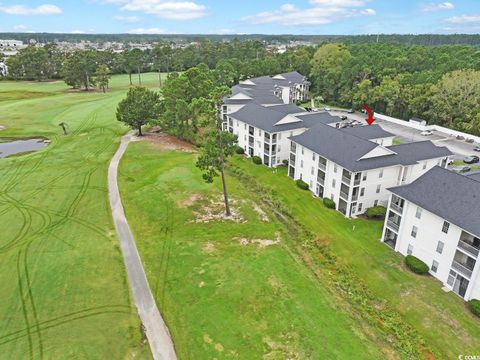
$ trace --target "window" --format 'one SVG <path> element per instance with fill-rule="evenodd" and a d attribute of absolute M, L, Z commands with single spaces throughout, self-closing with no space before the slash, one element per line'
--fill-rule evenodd
<path fill-rule="evenodd" d="M 431 267 L 431 271 L 435 273 L 437 272 L 439 264 L 436 260 L 433 260 L 432 266 Z"/>
<path fill-rule="evenodd" d="M 301 152 L 303 156 L 304 153 L 304 148 L 302 145 Z"/>
<path fill-rule="evenodd" d="M 315 153 L 312 153 L 312 160 L 315 161 L 316 159 Z"/>
<path fill-rule="evenodd" d="M 281 133 L 278 133 L 277 139 L 280 140 L 281 140 Z"/>
<path fill-rule="evenodd" d="M 332 181 L 332 188 L 335 188 L 336 182 L 336 181 L 334 178 Z"/>
<path fill-rule="evenodd" d="M 418 230 L 417 226 L 414 225 L 412 228 L 411 232 L 411 236 L 414 238 L 418 237 L 417 236 Z"/>
<path fill-rule="evenodd" d="M 311 180 L 310 182 L 310 186 L 308 187 L 312 188 L 313 186 L 313 184 Z"/>
<path fill-rule="evenodd" d="M 311 175 L 315 174 L 314 173 L 314 167 L 312 167 L 311 170 Z"/>
<path fill-rule="evenodd" d="M 376 193 L 380 193 L 381 185 L 377 185 L 376 192 Z"/>
<path fill-rule="evenodd" d="M 260 137 L 262 134 L 262 132 L 259 128 L 258 133 Z"/>
<path fill-rule="evenodd" d="M 363 204 L 361 203 L 359 203 L 358 206 L 358 212 L 362 211 Z"/>
<path fill-rule="evenodd" d="M 374 202 L 374 206 L 377 206 L 378 204 L 378 200 L 375 200 Z"/>
<path fill-rule="evenodd" d="M 303 160 L 301 160 L 300 167 L 303 168 Z"/>
<path fill-rule="evenodd" d="M 361 180 L 366 181 L 367 179 L 367 173 L 365 173 L 367 172 L 363 173 L 363 179 Z"/>
<path fill-rule="evenodd" d="M 246 123 L 244 123 L 244 124 L 244 128 L 246 131 L 247 127 Z"/>
<path fill-rule="evenodd" d="M 361 188 L 360 192 L 360 196 L 363 197 L 365 192 L 365 188 Z"/>
<path fill-rule="evenodd" d="M 246 133 L 244 136 L 244 139 L 246 142 L 247 138 Z"/>
<path fill-rule="evenodd" d="M 277 147 L 277 153 L 281 151 L 281 148 L 279 144 Z"/>
<path fill-rule="evenodd" d="M 443 232 L 447 234 L 449 229 L 450 224 L 446 221 L 444 221 L 442 229 L 442 233 Z"/>
<path fill-rule="evenodd" d="M 379 173 L 379 178 L 383 178 L 383 169 L 381 169 Z"/>
<path fill-rule="evenodd" d="M 413 245 L 409 244 L 408 246 L 407 253 L 408 255 L 412 255 L 413 251 Z"/>
<path fill-rule="evenodd" d="M 442 241 L 438 241 L 437 247 L 436 249 L 437 253 L 442 254 L 444 246 L 444 243 Z"/>
<path fill-rule="evenodd" d="M 416 211 L 416 215 L 414 216 L 418 219 L 421 219 L 422 212 L 422 208 L 418 207 L 417 207 Z"/>
<path fill-rule="evenodd" d="M 240 122 L 236 121 L 236 126 L 239 127 L 239 123 Z"/>
<path fill-rule="evenodd" d="M 334 164 L 334 173 L 337 173 L 337 164 Z"/>

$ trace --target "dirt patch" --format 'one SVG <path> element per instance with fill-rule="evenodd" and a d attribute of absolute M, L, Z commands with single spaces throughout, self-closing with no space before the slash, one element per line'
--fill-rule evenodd
<path fill-rule="evenodd" d="M 216 251 L 215 245 L 211 242 L 209 242 L 211 241 L 207 242 L 202 246 L 202 250 L 206 253 L 212 253 Z"/>
<path fill-rule="evenodd" d="M 163 151 L 175 151 L 192 152 L 196 152 L 195 147 L 191 144 L 187 142 L 180 140 L 173 136 L 164 133 L 158 132 L 150 131 L 144 134 L 146 135 L 139 137 L 135 138 L 141 141 L 145 141 L 151 144 L 156 148 Z"/>
<path fill-rule="evenodd" d="M 203 196 L 199 194 L 191 194 L 188 198 L 178 201 L 177 205 L 184 208 L 193 206 L 194 204 L 203 199 Z"/>
<path fill-rule="evenodd" d="M 235 199 L 230 199 L 231 216 L 226 216 L 225 211 L 225 206 L 223 200 L 215 200 L 211 199 L 209 200 L 201 199 L 205 202 L 201 207 L 194 212 L 195 219 L 191 222 L 200 223 L 208 223 L 212 221 L 226 220 L 241 223 L 246 222 L 236 206 L 237 202 Z"/>
<path fill-rule="evenodd" d="M 258 204 L 253 201 L 249 200 L 245 200 L 244 202 L 251 206 L 253 210 L 257 213 L 262 222 L 269 222 L 270 220 L 266 213 L 265 212 Z"/>
<path fill-rule="evenodd" d="M 6 127 L 2 125 L 0 125 L 0 131 L 5 129 Z"/>
<path fill-rule="evenodd" d="M 265 248 L 270 246 L 279 244 L 280 242 L 280 236 L 281 235 L 277 234 L 277 238 L 276 240 L 266 239 L 256 239 L 238 238 L 234 238 L 234 240 L 238 241 L 241 245 L 246 246 L 251 244 L 255 244 L 256 245 L 260 248 Z"/>

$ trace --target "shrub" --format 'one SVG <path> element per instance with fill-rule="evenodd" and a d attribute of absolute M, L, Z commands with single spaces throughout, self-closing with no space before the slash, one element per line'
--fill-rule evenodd
<path fill-rule="evenodd" d="M 253 163 L 258 165 L 263 163 L 262 162 L 262 161 L 260 157 L 258 156 L 253 156 L 252 159 Z"/>
<path fill-rule="evenodd" d="M 476 299 L 473 299 L 468 302 L 468 304 L 469 308 L 472 313 L 477 316 L 480 317 L 480 300 Z"/>
<path fill-rule="evenodd" d="M 297 182 L 296 183 L 297 187 L 298 187 L 303 190 L 307 190 L 309 189 L 309 185 L 307 183 L 300 179 L 299 179 L 295 181 Z"/>
<path fill-rule="evenodd" d="M 243 155 L 244 153 L 244 149 L 240 146 L 236 146 L 234 152 L 235 150 L 236 155 L 237 154 Z"/>
<path fill-rule="evenodd" d="M 324 206 L 331 209 L 335 209 L 336 207 L 336 205 L 334 201 L 329 198 L 323 198 L 323 202 Z"/>
<path fill-rule="evenodd" d="M 288 166 L 289 162 L 287 159 L 283 159 L 285 160 L 282 160 L 282 164 L 285 166 Z"/>
<path fill-rule="evenodd" d="M 373 206 L 375 207 L 368 208 L 365 213 L 365 214 L 368 218 L 375 219 L 383 219 L 385 218 L 387 209 L 385 207 L 381 206 Z"/>
<path fill-rule="evenodd" d="M 429 269 L 428 265 L 419 259 L 411 255 L 407 255 L 405 259 L 405 262 L 408 268 L 413 272 L 419 274 L 424 274 L 428 273 Z"/>

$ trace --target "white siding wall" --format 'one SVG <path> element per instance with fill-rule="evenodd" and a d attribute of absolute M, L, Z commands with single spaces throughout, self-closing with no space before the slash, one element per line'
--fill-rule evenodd
<path fill-rule="evenodd" d="M 424 262 L 431 268 L 433 261 L 437 261 L 439 265 L 436 273 L 430 270 L 430 274 L 442 282 L 444 286 L 451 288 L 447 283 L 453 259 L 457 250 L 457 246 L 463 229 L 451 223 L 447 234 L 442 231 L 444 220 L 438 216 L 422 208 L 420 218 L 416 217 L 418 206 L 411 202 L 405 201 L 398 234 L 395 250 L 405 256 L 408 255 L 408 251 L 409 245 L 412 246 L 412 255 L 418 258 Z M 466 300 L 473 298 L 480 298 L 479 261 L 477 262 L 465 296 Z M 437 252 L 438 241 L 445 243 L 441 253 Z M 412 237 L 412 231 L 414 225 L 418 228 L 416 237 Z M 384 228 L 384 233 L 387 226 L 386 220 Z M 389 209 L 387 212 L 387 219 L 388 217 Z"/>

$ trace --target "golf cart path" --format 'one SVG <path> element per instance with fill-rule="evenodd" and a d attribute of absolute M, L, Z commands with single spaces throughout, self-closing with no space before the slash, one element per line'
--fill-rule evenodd
<path fill-rule="evenodd" d="M 159 311 L 149 286 L 135 242 L 133 235 L 127 221 L 121 200 L 118 186 L 117 177 L 119 163 L 131 140 L 133 135 L 129 133 L 122 138 L 120 146 L 111 161 L 108 171 L 108 181 L 110 205 L 115 226 L 128 275 L 129 282 L 135 303 L 149 343 L 151 351 L 155 360 L 176 360 L 177 358 L 172 340 L 167 327 Z"/>

